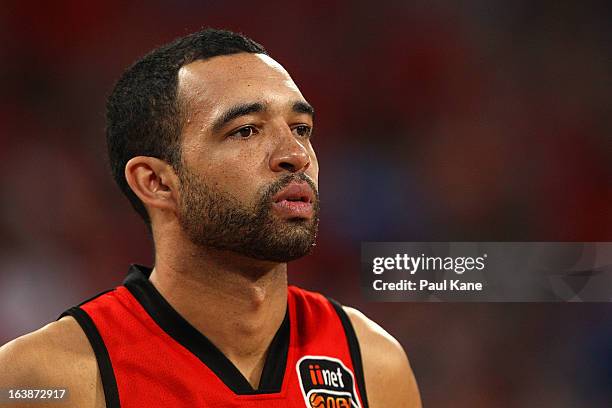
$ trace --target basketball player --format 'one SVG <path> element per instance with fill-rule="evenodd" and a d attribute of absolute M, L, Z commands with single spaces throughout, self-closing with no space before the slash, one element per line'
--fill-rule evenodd
<path fill-rule="evenodd" d="M 0 388 L 33 389 L 68 389 L 68 400 L 49 402 L 49 406 L 129 408 L 140 407 L 297 407 L 355 408 L 420 407 L 420 397 L 407 357 L 398 342 L 363 314 L 320 295 L 287 285 L 287 262 L 305 256 L 313 247 L 318 224 L 318 162 L 311 143 L 314 111 L 284 68 L 267 54 L 261 45 L 239 34 L 209 29 L 177 40 L 146 55 L 123 74 L 109 98 L 107 108 L 107 136 L 110 161 L 115 180 L 147 224 L 155 242 L 155 268 L 132 265 L 123 284 L 65 312 L 59 320 L 0 348 Z M 46 406 L 40 400 L 13 406 Z"/>

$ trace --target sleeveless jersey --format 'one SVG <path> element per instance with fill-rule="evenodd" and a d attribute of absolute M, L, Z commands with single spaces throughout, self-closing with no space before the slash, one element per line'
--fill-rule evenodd
<path fill-rule="evenodd" d="M 359 345 L 349 318 L 338 303 L 319 294 L 289 286 L 286 316 L 271 343 L 263 369 L 258 389 L 254 389 L 228 358 L 209 340 L 191 325 L 165 300 L 148 279 L 151 269 L 133 264 L 123 284 L 64 312 L 61 317 L 68 315 L 73 316 L 83 329 L 95 353 L 108 408 L 172 407 L 319 408 L 368 408 Z"/>

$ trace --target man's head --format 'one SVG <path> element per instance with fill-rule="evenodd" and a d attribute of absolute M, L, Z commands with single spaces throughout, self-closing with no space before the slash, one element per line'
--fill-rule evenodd
<path fill-rule="evenodd" d="M 314 243 L 318 222 L 318 198 L 317 191 L 318 163 L 310 141 L 313 123 L 313 111 L 288 74 L 260 45 L 241 35 L 225 31 L 206 30 L 177 40 L 152 52 L 137 62 L 123 74 L 109 98 L 107 106 L 107 138 L 111 167 L 115 180 L 138 212 L 153 229 L 162 229 L 170 225 L 178 226 L 189 240 L 197 245 L 233 251 L 253 258 L 284 262 L 305 255 Z"/>

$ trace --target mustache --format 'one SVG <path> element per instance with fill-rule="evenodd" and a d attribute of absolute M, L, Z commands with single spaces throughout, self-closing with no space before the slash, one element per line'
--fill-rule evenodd
<path fill-rule="evenodd" d="M 289 174 L 283 177 L 269 185 L 265 190 L 262 195 L 263 202 L 269 202 L 272 197 L 288 185 L 294 182 L 306 182 L 312 190 L 314 194 L 315 199 L 315 203 L 319 203 L 319 195 L 318 190 L 314 182 L 310 177 L 303 173 L 299 173 L 295 174 Z"/>

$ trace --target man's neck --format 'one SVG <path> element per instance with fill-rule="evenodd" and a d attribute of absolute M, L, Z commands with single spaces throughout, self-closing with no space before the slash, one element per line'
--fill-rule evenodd
<path fill-rule="evenodd" d="M 158 253 L 155 266 L 150 278 L 151 282 L 168 302 L 193 326 L 202 333 L 231 360 L 255 389 L 258 385 L 268 348 L 285 315 L 287 302 L 287 281 L 286 264 L 255 261 L 227 251 L 207 250 L 179 255 L 175 253 L 168 256 Z"/>

